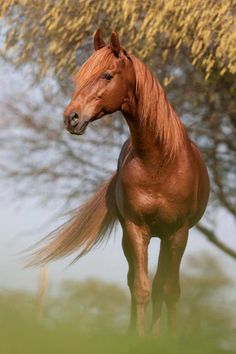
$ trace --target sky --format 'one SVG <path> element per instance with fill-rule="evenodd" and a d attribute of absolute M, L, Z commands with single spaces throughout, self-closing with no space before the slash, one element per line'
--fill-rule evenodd
<path fill-rule="evenodd" d="M 35 268 L 24 268 L 25 260 L 23 256 L 18 253 L 33 244 L 62 223 L 63 219 L 58 217 L 58 214 L 61 209 L 61 205 L 55 205 L 52 211 L 52 203 L 44 205 L 40 204 L 38 198 L 32 199 L 23 198 L 13 194 L 13 189 L 5 190 L 5 185 L 0 185 L 0 220 L 1 224 L 0 235 L 0 289 L 10 289 L 27 290 L 37 292 L 39 273 L 39 269 Z M 79 282 L 89 278 L 94 278 L 117 283 L 126 288 L 126 282 L 127 264 L 121 248 L 121 230 L 118 230 L 116 234 L 112 236 L 107 244 L 93 251 L 71 267 L 68 266 L 75 255 L 62 260 L 57 261 L 49 266 L 49 285 L 51 289 L 57 289 L 57 285 L 61 282 L 67 280 L 72 279 Z M 235 262 L 218 250 L 203 237 L 193 229 L 190 233 L 188 244 L 185 253 L 182 264 L 182 269 L 187 271 L 188 262 L 188 258 L 192 256 L 198 257 L 200 261 L 204 254 L 209 255 L 214 255 L 223 265 L 227 273 L 233 277 L 235 272 Z M 227 244 L 235 244 L 235 226 L 234 222 L 229 215 L 220 210 L 215 213 L 216 229 L 223 239 L 227 239 Z M 149 268 L 152 272 L 156 267 L 158 257 L 159 239 L 152 239 L 149 248 Z M 7 79 L 9 76 L 9 70 L 6 77 L 6 69 L 3 65 L 0 70 L 0 79 L 2 83 L 0 86 L 0 96 L 4 97 L 5 92 L 10 92 L 12 81 Z M 16 86 L 20 75 L 12 71 L 13 82 Z M 7 119 L 7 117 L 1 117 L 0 119 Z"/>

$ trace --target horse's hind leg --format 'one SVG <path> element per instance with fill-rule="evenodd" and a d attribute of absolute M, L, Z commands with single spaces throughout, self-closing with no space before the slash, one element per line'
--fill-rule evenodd
<path fill-rule="evenodd" d="M 130 288 L 131 294 L 131 326 L 135 327 L 135 328 L 140 336 L 143 336 L 145 331 L 144 332 L 145 309 L 146 305 L 149 301 L 151 290 L 150 282 L 148 278 L 148 246 L 150 238 L 146 231 L 132 223 L 127 223 L 123 228 L 124 233 L 123 236 L 123 249 L 129 265 L 128 280 L 128 284 Z"/>
<path fill-rule="evenodd" d="M 163 289 L 163 297 L 165 302 L 167 306 L 168 316 L 168 326 L 171 332 L 171 333 L 175 334 L 176 330 L 176 305 L 178 300 L 180 296 L 180 292 L 179 273 L 181 260 L 186 246 L 188 235 L 188 227 L 183 227 L 169 237 L 167 241 L 168 245 L 169 259 L 168 271 Z"/>

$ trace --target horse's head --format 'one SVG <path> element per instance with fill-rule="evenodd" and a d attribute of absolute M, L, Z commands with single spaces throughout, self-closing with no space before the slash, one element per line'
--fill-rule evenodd
<path fill-rule="evenodd" d="M 64 111 L 64 119 L 65 125 L 70 133 L 80 135 L 84 133 L 87 126 L 90 122 L 100 118 L 109 113 L 112 113 L 118 110 L 127 111 L 132 100 L 135 83 L 135 74 L 131 59 L 125 50 L 120 46 L 118 36 L 115 32 L 112 32 L 110 42 L 107 46 L 102 38 L 100 29 L 95 33 L 94 40 L 94 45 L 95 51 L 87 61 L 83 65 L 76 76 L 75 83 L 75 91 L 69 104 Z"/>

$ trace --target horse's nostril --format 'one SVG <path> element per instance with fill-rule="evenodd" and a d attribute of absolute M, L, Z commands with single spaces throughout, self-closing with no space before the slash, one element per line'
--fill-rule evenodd
<path fill-rule="evenodd" d="M 73 118 L 71 121 L 71 126 L 74 127 L 78 124 L 79 120 L 79 118 Z"/>
<path fill-rule="evenodd" d="M 75 118 L 78 118 L 78 114 L 76 112 L 72 112 L 70 115 L 70 118 L 71 120 Z"/>
<path fill-rule="evenodd" d="M 70 124 L 73 128 L 74 127 L 78 124 L 79 120 L 79 117 L 77 113 L 76 112 L 72 112 L 69 118 Z"/>

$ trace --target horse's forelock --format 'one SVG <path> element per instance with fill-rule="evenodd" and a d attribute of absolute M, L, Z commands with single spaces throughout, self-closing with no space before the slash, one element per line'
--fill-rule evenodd
<path fill-rule="evenodd" d="M 94 52 L 82 66 L 77 73 L 75 77 L 75 85 L 80 87 L 78 88 L 82 89 L 81 88 L 86 86 L 90 83 L 91 83 L 105 71 L 112 63 L 115 59 L 115 57 L 111 49 L 107 47 L 104 47 Z"/>

